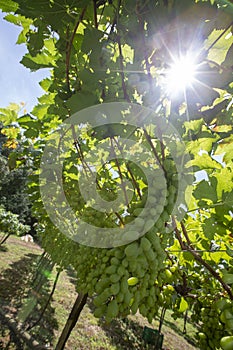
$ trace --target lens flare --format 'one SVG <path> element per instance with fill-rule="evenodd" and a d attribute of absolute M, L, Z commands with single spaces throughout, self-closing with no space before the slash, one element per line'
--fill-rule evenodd
<path fill-rule="evenodd" d="M 186 92 L 184 91 L 188 88 L 193 86 L 192 85 L 195 79 L 196 68 L 196 64 L 194 59 L 189 55 L 185 55 L 187 56 L 183 56 L 176 58 L 174 58 L 173 61 L 168 69 L 166 73 L 166 89 L 168 94 L 171 95 L 176 95 L 181 93 L 182 92 Z"/>

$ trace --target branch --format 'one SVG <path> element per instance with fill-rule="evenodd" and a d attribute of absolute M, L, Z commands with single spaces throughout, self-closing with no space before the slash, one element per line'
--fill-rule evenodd
<path fill-rule="evenodd" d="M 96 0 L 93 0 L 94 14 L 94 18 L 95 28 L 97 29 L 98 28 L 97 13 L 97 5 Z"/>
<path fill-rule="evenodd" d="M 215 271 L 213 267 L 208 264 L 197 252 L 197 251 L 192 248 L 190 239 L 189 239 L 187 231 L 183 223 L 181 223 L 181 225 L 182 231 L 187 241 L 187 243 L 186 243 L 182 241 L 180 233 L 176 225 L 175 226 L 175 232 L 178 240 L 182 249 L 182 250 L 187 251 L 191 253 L 195 259 L 197 261 L 209 271 L 213 277 L 219 281 L 223 288 L 228 294 L 231 300 L 233 300 L 233 295 L 230 287 L 223 280 L 219 274 Z"/>
<path fill-rule="evenodd" d="M 143 52 L 145 62 L 146 66 L 146 71 L 147 73 L 150 86 L 151 90 L 153 88 L 152 85 L 152 77 L 151 72 L 150 70 L 151 66 L 148 59 L 148 55 L 146 51 L 146 44 L 145 39 L 144 21 L 142 17 L 142 11 L 140 7 L 139 2 L 137 2 L 136 7 L 136 14 L 138 19 L 140 31 L 141 33 L 141 45 Z"/>
<path fill-rule="evenodd" d="M 197 261 L 201 263 L 212 275 L 214 277 L 219 281 L 223 288 L 228 294 L 231 300 L 233 300 L 233 295 L 230 287 L 223 281 L 221 277 L 207 262 L 203 260 L 201 256 L 193 250 L 188 247 L 186 247 L 186 250 L 190 251 L 191 253 Z"/>
<path fill-rule="evenodd" d="M 183 222 L 181 220 L 181 225 L 182 231 L 189 246 L 193 249 L 192 244 L 190 240 L 186 229 Z"/>
<path fill-rule="evenodd" d="M 130 175 L 135 188 L 137 192 L 140 199 L 142 198 L 140 191 L 140 189 L 137 183 L 128 163 L 127 162 L 126 167 Z M 123 158 L 122 152 L 117 139 L 114 136 L 114 140 L 118 146 L 118 150 L 119 150 Z"/>
<path fill-rule="evenodd" d="M 83 167 L 84 170 L 87 177 L 88 177 L 88 170 L 92 175 L 93 173 L 93 172 L 91 168 L 87 162 L 86 162 L 84 157 L 83 154 L 81 146 L 78 140 L 78 138 L 75 131 L 74 125 L 71 125 L 73 140 L 74 138 L 74 145 L 79 157 L 80 157 Z M 118 213 L 116 212 L 114 212 L 114 213 L 121 223 L 123 226 L 124 224 L 124 223 L 122 219 Z M 101 187 L 96 176 L 96 184 L 99 190 L 101 190 Z"/>
<path fill-rule="evenodd" d="M 151 140 L 151 138 L 147 132 L 145 128 L 144 130 L 144 133 L 146 138 L 152 149 L 156 159 L 158 162 L 161 168 L 164 172 L 165 174 L 165 170 L 160 160 L 156 150 Z"/>
<path fill-rule="evenodd" d="M 68 41 L 66 49 L 66 82 L 68 86 L 69 91 L 70 90 L 69 73 L 70 66 L 70 62 L 71 50 L 74 38 L 79 25 L 82 21 L 87 8 L 87 6 L 85 6 L 82 11 L 76 24 L 75 25 L 75 26 L 69 41 Z"/>
<path fill-rule="evenodd" d="M 127 207 L 128 205 L 128 198 L 126 190 L 125 184 L 121 170 L 119 162 L 115 151 L 113 143 L 113 139 L 111 137 L 110 139 L 112 152 L 113 152 L 115 159 L 119 174 L 121 181 L 122 187 L 124 194 Z"/>
<path fill-rule="evenodd" d="M 124 96 L 124 98 L 127 102 L 131 102 L 130 101 L 129 95 L 128 95 L 126 86 L 125 81 L 124 69 L 123 58 L 121 43 L 120 38 L 117 34 L 117 40 L 119 52 L 120 71 L 121 78 L 122 84 L 122 88 Z"/>

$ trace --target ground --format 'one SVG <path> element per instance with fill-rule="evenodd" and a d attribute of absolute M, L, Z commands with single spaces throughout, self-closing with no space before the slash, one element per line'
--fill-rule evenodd
<path fill-rule="evenodd" d="M 0 250 L 0 310 L 14 321 L 29 327 L 36 322 L 47 300 L 56 276 L 56 268 L 47 259 L 41 260 L 42 249 L 34 243 L 26 243 L 15 237 L 10 237 Z M 93 315 L 93 306 L 90 298 L 82 313 L 79 320 L 71 334 L 66 346 L 65 350 L 115 350 L 150 349 L 154 347 L 146 345 L 142 339 L 143 326 L 147 326 L 158 330 L 159 321 L 155 320 L 151 326 L 141 315 L 130 316 L 126 319 L 117 319 L 106 325 L 103 319 L 96 319 Z M 71 268 L 60 274 L 54 295 L 41 321 L 27 332 L 41 344 L 46 344 L 53 350 L 77 296 L 75 288 L 75 275 Z M 187 326 L 187 333 L 185 337 L 182 333 L 183 327 L 183 318 L 175 321 L 171 318 L 171 312 L 167 311 L 162 331 L 164 335 L 163 350 L 194 350 L 199 348 L 195 346 L 195 334 L 196 330 L 189 322 Z M 0 316 L 0 349 L 17 350 L 24 350 L 29 349 L 21 339 L 15 337 L 14 332 L 10 332 L 4 318 Z M 40 269 L 38 274 L 38 265 Z"/>

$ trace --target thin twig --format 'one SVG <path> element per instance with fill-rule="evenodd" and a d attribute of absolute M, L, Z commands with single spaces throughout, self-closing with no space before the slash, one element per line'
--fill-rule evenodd
<path fill-rule="evenodd" d="M 92 175 L 93 173 L 93 172 L 91 168 L 87 163 L 85 160 L 80 143 L 79 143 L 75 130 L 74 125 L 71 126 L 74 141 L 74 145 L 76 149 L 76 150 L 80 156 L 81 161 L 83 166 L 83 168 L 87 177 L 88 177 L 88 174 L 87 169 Z M 114 212 L 114 213 L 121 223 L 123 226 L 124 224 L 124 223 L 120 215 L 116 212 Z M 100 191 L 102 189 L 96 177 L 96 185 Z"/>
<path fill-rule="evenodd" d="M 122 188 L 124 193 L 126 204 L 127 206 L 128 204 L 128 197 L 126 191 L 125 185 L 123 177 L 120 166 L 117 156 L 115 152 L 114 146 L 113 144 L 113 140 L 114 139 L 110 138 L 112 152 L 113 152 L 115 159 L 119 174 L 121 180 Z"/>
<path fill-rule="evenodd" d="M 146 138 L 152 149 L 156 159 L 160 166 L 163 171 L 165 172 L 165 170 L 162 163 L 161 162 L 158 155 L 156 150 L 151 140 L 151 138 L 147 132 L 145 128 L 144 131 L 144 133 Z"/>
<path fill-rule="evenodd" d="M 127 102 L 131 102 L 130 101 L 129 95 L 128 95 L 126 86 L 125 81 L 124 67 L 123 60 L 124 60 L 122 52 L 121 41 L 119 35 L 117 35 L 117 40 L 119 52 L 120 71 L 121 79 L 122 88 L 123 92 L 124 98 Z"/>
<path fill-rule="evenodd" d="M 143 51 L 146 68 L 146 70 L 150 86 L 151 91 L 153 87 L 152 84 L 151 66 L 149 62 L 148 55 L 147 51 L 146 50 L 147 46 L 145 40 L 145 36 L 144 21 L 142 17 L 142 10 L 139 5 L 139 2 L 137 2 L 136 9 L 136 14 L 138 19 L 140 32 L 141 32 L 141 46 Z M 141 6 L 141 3 L 140 4 Z"/>
<path fill-rule="evenodd" d="M 94 20 L 95 28 L 97 29 L 98 28 L 97 13 L 97 7 L 96 0 L 93 0 L 94 14 Z"/>
<path fill-rule="evenodd" d="M 139 186 L 138 187 L 137 181 L 136 181 L 132 172 L 129 165 L 127 164 L 126 163 L 126 167 L 131 177 L 132 181 L 140 199 L 142 198 Z M 122 156 L 122 152 L 120 147 L 119 146 L 118 140 L 114 137 L 114 141 L 115 141 Z"/>
<path fill-rule="evenodd" d="M 175 232 L 178 240 L 182 249 L 182 250 L 187 251 L 191 253 L 195 259 L 197 261 L 209 271 L 213 277 L 217 279 L 219 281 L 223 288 L 228 294 L 231 300 L 233 300 L 233 295 L 231 289 L 228 284 L 225 283 L 219 274 L 215 271 L 213 267 L 208 264 L 197 252 L 197 251 L 190 247 L 189 243 L 187 242 L 183 242 L 179 231 L 176 225 L 175 226 Z M 187 231 L 185 228 L 184 223 L 182 226 L 181 224 L 182 231 L 187 240 L 187 236 L 188 237 L 188 241 L 190 242 Z M 175 220 L 173 217 L 174 222 L 175 224 Z"/>
<path fill-rule="evenodd" d="M 189 246 L 193 249 L 192 244 L 190 240 L 186 229 L 183 222 L 181 220 L 180 224 L 181 224 L 182 231 Z"/>
<path fill-rule="evenodd" d="M 66 82 L 68 86 L 69 91 L 70 89 L 69 72 L 70 66 L 70 62 L 71 50 L 74 38 L 79 25 L 82 21 L 87 8 L 87 6 L 85 6 L 82 11 L 77 22 L 78 23 L 76 23 L 71 36 L 67 44 L 66 51 Z"/>

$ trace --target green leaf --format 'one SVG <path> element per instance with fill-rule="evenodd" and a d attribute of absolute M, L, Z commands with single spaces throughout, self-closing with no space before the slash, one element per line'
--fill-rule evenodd
<path fill-rule="evenodd" d="M 232 135 L 227 138 L 226 138 L 220 142 L 219 143 L 217 148 L 215 152 L 216 155 L 220 155 L 224 154 L 223 160 L 227 163 L 233 159 L 233 135 Z"/>
<path fill-rule="evenodd" d="M 18 8 L 19 4 L 18 4 L 15 2 L 11 0 L 0 0 L 0 9 L 4 12 L 15 12 Z"/>
<path fill-rule="evenodd" d="M 223 193 L 223 200 L 224 204 L 228 205 L 231 209 L 233 206 L 233 191 L 229 193 Z M 233 188 L 233 185 L 232 186 Z"/>
<path fill-rule="evenodd" d="M 186 131 L 186 135 L 188 135 L 190 131 L 193 131 L 194 134 L 198 134 L 201 130 L 203 123 L 204 125 L 204 121 L 202 118 L 200 119 L 188 121 L 186 121 L 185 120 L 184 125 Z"/>
<path fill-rule="evenodd" d="M 231 192 L 233 188 L 233 174 L 231 169 L 227 168 L 222 168 L 220 172 L 216 173 L 215 176 L 216 177 L 218 182 L 217 187 L 217 193 L 219 198 L 221 198 L 224 191 L 225 192 Z"/>
<path fill-rule="evenodd" d="M 101 31 L 95 28 L 86 28 L 84 31 L 84 35 L 85 39 L 82 44 L 81 49 L 82 47 L 82 52 L 87 53 L 88 53 L 92 50 L 97 48 L 98 46 L 101 50 L 102 46 L 102 43 L 101 45 L 100 40 L 102 38 L 104 33 Z"/>
<path fill-rule="evenodd" d="M 233 43 L 233 36 L 230 29 L 225 33 L 224 33 L 224 29 L 218 30 L 214 29 L 210 35 L 205 43 L 205 44 L 207 48 L 215 41 L 216 41 L 215 45 L 209 50 L 208 55 L 208 59 L 215 62 L 220 65 L 224 62 L 228 51 Z M 221 37 L 220 37 L 223 33 L 225 34 Z"/>
<path fill-rule="evenodd" d="M 215 141 L 217 140 L 216 136 L 211 136 L 210 134 L 210 137 L 205 137 L 207 138 L 200 137 L 196 140 L 187 142 L 186 147 L 187 151 L 195 155 L 199 153 L 201 151 L 205 151 L 209 152 L 212 150 L 212 146 Z"/>
<path fill-rule="evenodd" d="M 81 50 L 82 45 L 84 37 L 85 36 L 79 33 L 76 33 L 74 37 L 73 44 L 74 47 L 77 52 Z"/>
<path fill-rule="evenodd" d="M 30 54 L 26 54 L 20 62 L 22 64 L 26 67 L 31 69 L 33 71 L 37 70 L 41 68 L 49 68 L 54 66 L 55 65 L 55 61 L 53 57 L 53 56 L 43 52 L 44 53 L 38 54 L 34 57 L 33 58 Z"/>
<path fill-rule="evenodd" d="M 27 138 L 34 138 L 38 137 L 39 133 L 39 131 L 35 129 L 29 128 L 31 129 L 27 129 L 24 134 Z"/>
<path fill-rule="evenodd" d="M 180 314 L 181 313 L 185 312 L 188 308 L 188 304 L 186 300 L 182 297 L 181 298 L 179 309 Z"/>
<path fill-rule="evenodd" d="M 50 86 L 51 86 L 52 82 L 52 80 L 48 78 L 43 79 L 40 83 L 39 83 L 42 88 L 43 88 L 43 90 L 47 92 L 48 91 Z"/>
<path fill-rule="evenodd" d="M 209 217 L 211 218 L 206 219 L 202 225 L 203 230 L 205 237 L 209 239 L 210 240 L 214 239 L 215 232 L 214 231 L 215 221 L 213 217 Z"/>
<path fill-rule="evenodd" d="M 227 250 L 226 251 L 229 256 L 233 258 L 233 251 L 232 247 L 231 247 L 227 245 Z"/>
<path fill-rule="evenodd" d="M 209 156 L 209 154 L 205 153 L 203 153 L 203 154 L 195 156 L 195 158 L 194 159 L 189 161 L 186 166 L 188 167 L 192 166 L 193 167 L 195 166 L 202 170 L 207 169 L 220 169 L 222 168 L 221 164 L 216 161 Z"/>
<path fill-rule="evenodd" d="M 211 184 L 204 180 L 203 180 L 197 184 L 196 188 L 193 193 L 194 197 L 197 199 L 201 199 L 205 198 L 206 199 L 210 199 L 214 204 L 217 200 L 217 196 L 216 191 L 212 186 Z"/>
<path fill-rule="evenodd" d="M 216 252 L 211 253 L 211 259 L 217 264 L 218 264 L 224 259 L 225 259 L 224 255 L 226 255 L 225 253 L 216 251 Z"/>
<path fill-rule="evenodd" d="M 223 281 L 228 284 L 233 284 L 233 274 L 228 273 L 224 273 L 223 276 Z"/>
<path fill-rule="evenodd" d="M 18 155 L 18 153 L 14 152 L 12 152 L 9 156 L 8 161 L 8 165 L 10 170 L 12 170 L 16 168 L 16 162 Z"/>
<path fill-rule="evenodd" d="M 80 91 L 75 94 L 69 99 L 67 103 L 67 107 L 70 109 L 72 114 L 78 111 L 83 109 L 94 105 L 98 102 L 97 98 L 98 97 L 89 91 Z"/>

